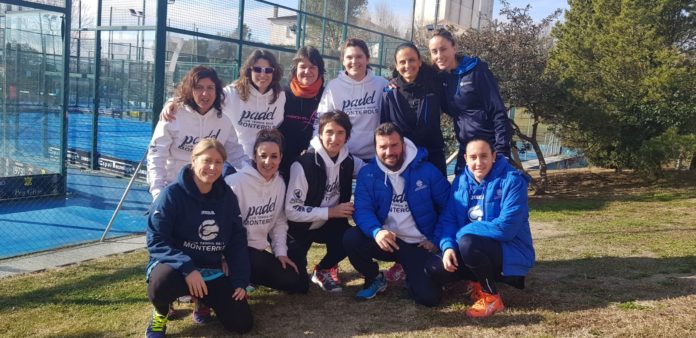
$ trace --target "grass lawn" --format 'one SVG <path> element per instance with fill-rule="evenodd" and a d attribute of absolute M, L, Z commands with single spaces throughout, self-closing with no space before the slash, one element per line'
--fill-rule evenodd
<path fill-rule="evenodd" d="M 342 278 L 348 284 L 342 293 L 328 295 L 313 285 L 307 296 L 290 296 L 261 288 L 250 295 L 256 325 L 250 336 L 390 336 L 435 337 L 476 336 L 589 337 L 593 336 L 696 337 L 696 174 L 688 172 L 668 172 L 663 179 L 645 183 L 632 174 L 595 170 L 571 170 L 551 174 L 550 194 L 530 197 L 532 230 L 537 252 L 537 265 L 527 278 L 527 289 L 521 290 L 500 286 L 507 310 L 488 319 L 471 321 L 462 312 L 470 304 L 455 290 L 446 292 L 441 306 L 433 309 L 415 305 L 400 285 L 390 286 L 387 293 L 367 302 L 358 302 L 352 297 L 362 283 L 347 261 L 342 262 Z M 0 336 L 52 336 L 57 337 L 142 336 L 152 311 L 146 296 L 144 273 L 147 255 L 144 250 L 50 271 L 0 280 Z M 173 336 L 226 336 L 218 322 L 198 327 L 190 321 L 191 305 L 177 305 L 177 319 L 171 320 L 168 332 Z M 318 260 L 322 247 L 314 247 L 309 262 Z"/>

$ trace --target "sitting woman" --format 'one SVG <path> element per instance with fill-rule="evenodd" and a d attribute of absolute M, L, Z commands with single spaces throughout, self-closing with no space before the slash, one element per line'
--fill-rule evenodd
<path fill-rule="evenodd" d="M 222 144 L 214 139 L 203 139 L 192 149 L 191 164 L 184 166 L 179 172 L 177 180 L 163 189 L 152 205 L 149 215 L 147 233 L 147 245 L 150 256 L 147 272 L 148 281 L 147 294 L 155 309 L 146 333 L 147 337 L 164 337 L 166 331 L 167 315 L 170 303 L 180 296 L 189 295 L 199 298 L 213 309 L 225 329 L 238 333 L 251 331 L 253 321 L 251 311 L 246 299 L 245 287 L 249 282 L 249 260 L 246 245 L 246 232 L 240 219 L 237 199 L 221 178 L 223 164 L 226 158 L 226 152 Z M 230 267 L 227 275 L 222 269 L 224 259 Z"/>
<path fill-rule="evenodd" d="M 295 263 L 288 258 L 287 236 L 288 225 L 284 209 L 284 203 L 286 187 L 282 177 L 277 173 L 282 159 L 283 139 L 282 134 L 276 129 L 260 130 L 253 145 L 253 155 L 252 166 L 246 166 L 236 173 L 227 177 L 226 182 L 231 187 L 238 199 L 244 227 L 246 228 L 248 241 L 248 253 L 251 269 L 251 283 L 262 285 L 278 290 L 290 293 L 308 293 L 308 281 L 305 271 L 299 272 Z M 273 254 L 265 250 L 271 246 Z"/>

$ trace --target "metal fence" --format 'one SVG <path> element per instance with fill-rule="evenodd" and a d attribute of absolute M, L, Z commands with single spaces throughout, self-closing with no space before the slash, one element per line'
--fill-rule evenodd
<path fill-rule="evenodd" d="M 144 214 L 151 199 L 143 180 L 144 172 L 134 170 L 142 159 L 161 107 L 185 72 L 195 65 L 213 66 L 226 83 L 236 79 L 241 62 L 257 47 L 272 51 L 287 71 L 295 51 L 301 46 L 312 45 L 321 50 L 325 58 L 328 79 L 335 77 L 342 67 L 339 58 L 339 46 L 348 37 L 361 38 L 369 44 L 371 68 L 378 74 L 387 75 L 394 47 L 410 38 L 413 27 L 413 1 L 389 2 L 378 0 L 272 0 L 39 0 L 33 1 L 9 0 L 0 2 L 0 101 L 0 259 L 29 253 L 99 240 L 131 178 L 137 178 L 114 222 L 110 237 L 142 233 L 146 223 Z M 385 23 L 385 9 L 398 19 Z"/>

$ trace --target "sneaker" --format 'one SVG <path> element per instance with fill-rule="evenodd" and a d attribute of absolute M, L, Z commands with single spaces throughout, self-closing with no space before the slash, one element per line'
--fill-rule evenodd
<path fill-rule="evenodd" d="M 341 283 L 341 281 L 339 275 L 339 269 L 337 264 L 329 269 L 330 275 L 333 280 L 335 284 L 340 285 Z"/>
<path fill-rule="evenodd" d="M 478 282 L 471 281 L 467 282 L 467 290 L 465 294 L 467 296 L 473 301 L 476 302 L 483 297 L 484 292 L 482 291 L 481 284 Z"/>
<path fill-rule="evenodd" d="M 387 282 L 392 283 L 396 283 L 404 281 L 406 278 L 406 274 L 401 264 L 397 263 L 394 263 L 385 273 L 385 277 Z"/>
<path fill-rule="evenodd" d="M 341 285 L 335 282 L 331 275 L 330 269 L 319 269 L 315 266 L 311 279 L 311 281 L 321 287 L 324 291 L 331 292 L 337 292 L 342 291 Z"/>
<path fill-rule="evenodd" d="M 466 315 L 471 318 L 485 318 L 490 316 L 497 312 L 500 312 L 504 310 L 504 305 L 500 296 L 500 294 L 489 294 L 484 292 L 480 292 L 482 297 L 473 304 L 470 308 L 466 310 Z"/>
<path fill-rule="evenodd" d="M 161 338 L 165 337 L 166 327 L 168 320 L 166 315 L 159 314 L 156 310 L 153 310 L 152 317 L 146 331 L 146 338 Z"/>
<path fill-rule="evenodd" d="M 247 294 L 247 295 L 255 291 L 256 289 L 254 285 L 250 284 L 246 286 L 245 291 Z"/>
<path fill-rule="evenodd" d="M 199 299 L 194 302 L 194 309 L 192 315 L 192 319 L 194 323 L 199 324 L 205 324 L 210 322 L 213 320 L 210 307 L 203 303 Z"/>
<path fill-rule="evenodd" d="M 377 294 L 385 291 L 387 287 L 387 282 L 385 278 L 383 273 L 379 273 L 377 277 L 374 279 L 370 285 L 366 285 L 363 289 L 357 292 L 356 297 L 361 300 L 366 300 L 374 298 Z"/>

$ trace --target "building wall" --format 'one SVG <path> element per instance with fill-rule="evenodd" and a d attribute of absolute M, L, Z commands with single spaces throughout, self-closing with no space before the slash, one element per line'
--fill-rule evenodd
<path fill-rule="evenodd" d="M 435 24 L 435 17 L 437 13 L 437 25 L 454 25 L 461 29 L 465 29 L 472 28 L 476 29 L 486 26 L 488 22 L 493 16 L 493 0 L 416 0 L 415 22 L 417 26 L 431 25 Z"/>

